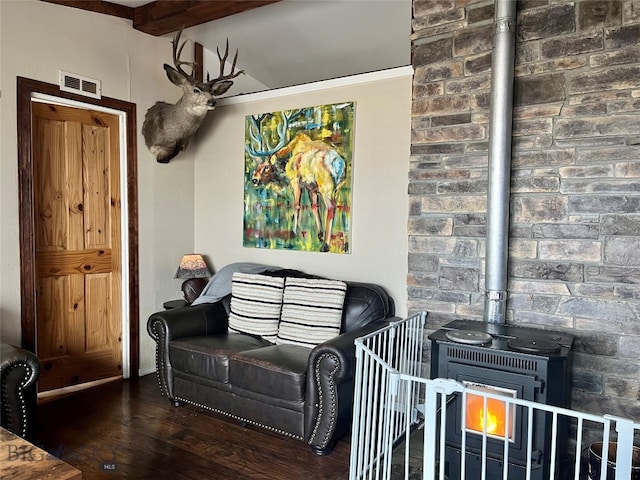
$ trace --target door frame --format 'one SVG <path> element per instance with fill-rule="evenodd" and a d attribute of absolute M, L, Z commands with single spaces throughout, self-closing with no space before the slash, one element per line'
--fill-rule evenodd
<path fill-rule="evenodd" d="M 125 159 L 126 171 L 126 203 L 127 229 L 123 233 L 128 244 L 128 250 L 124 253 L 123 260 L 128 257 L 126 264 L 128 277 L 127 288 L 123 290 L 123 306 L 128 301 L 128 312 L 123 307 L 123 318 L 128 327 L 128 341 L 123 337 L 123 361 L 123 374 L 125 378 L 138 376 L 139 362 L 139 342 L 138 223 L 137 167 L 136 106 L 132 103 L 107 97 L 95 99 L 61 91 L 59 86 L 22 77 L 17 77 L 17 130 L 19 211 L 21 316 L 22 347 L 31 351 L 36 351 L 36 286 L 35 240 L 33 206 L 34 201 L 32 135 L 32 119 L 31 104 L 34 97 L 48 96 L 60 99 L 60 103 L 65 105 L 65 100 L 82 104 L 84 108 L 89 109 L 93 107 L 113 110 L 124 114 L 125 123 L 124 136 L 126 143 Z"/>

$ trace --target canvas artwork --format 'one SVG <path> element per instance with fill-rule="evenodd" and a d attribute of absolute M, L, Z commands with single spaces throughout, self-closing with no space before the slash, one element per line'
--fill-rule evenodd
<path fill-rule="evenodd" d="M 355 102 L 345 102 L 245 116 L 244 233 L 243 243 L 244 247 L 339 253 L 350 253 L 352 188 L 352 169 Z"/>

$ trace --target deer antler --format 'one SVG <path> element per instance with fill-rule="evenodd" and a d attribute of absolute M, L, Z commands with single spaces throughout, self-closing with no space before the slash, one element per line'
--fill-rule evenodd
<path fill-rule="evenodd" d="M 226 62 L 229 52 L 229 42 L 228 37 L 226 41 L 226 46 L 225 50 L 224 55 L 221 55 L 219 48 L 216 48 L 217 54 L 220 62 L 219 71 L 219 75 L 214 79 L 210 81 L 209 72 L 207 72 L 207 84 L 211 84 L 219 82 L 219 81 L 228 80 L 238 77 L 241 74 L 245 74 L 244 70 L 235 71 L 236 64 L 238 56 L 238 49 L 236 49 L 230 73 L 225 75 L 224 70 Z"/>
<path fill-rule="evenodd" d="M 296 110 L 284 111 L 280 112 L 281 120 L 276 127 L 278 138 L 278 143 L 272 147 L 266 139 L 262 135 L 262 121 L 266 118 L 267 114 L 255 115 L 251 115 L 249 127 L 249 134 L 251 138 L 251 145 L 245 145 L 245 149 L 250 156 L 260 158 L 265 158 L 275 153 L 286 145 L 287 141 L 287 137 L 286 133 L 292 120 L 296 119 L 302 112 L 301 108 Z M 267 148 L 263 149 L 263 144 Z"/>
<path fill-rule="evenodd" d="M 173 62 L 175 67 L 182 75 L 191 80 L 195 82 L 195 78 L 191 75 L 186 73 L 182 68 L 182 65 L 189 65 L 192 69 L 192 74 L 196 64 L 195 62 L 182 61 L 180 59 L 183 49 L 187 42 L 185 39 L 180 45 L 180 39 L 183 29 L 182 27 L 181 29 L 174 37 L 172 41 L 173 49 Z"/>

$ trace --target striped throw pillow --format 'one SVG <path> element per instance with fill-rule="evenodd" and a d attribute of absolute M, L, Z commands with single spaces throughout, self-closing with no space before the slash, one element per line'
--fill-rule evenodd
<path fill-rule="evenodd" d="M 286 277 L 282 311 L 276 344 L 289 344 L 300 345 L 312 348 L 340 334 L 343 305 L 347 287 L 345 282 L 333 280 L 296 278 Z"/>
<path fill-rule="evenodd" d="M 264 275 L 235 272 L 232 277 L 232 293 L 230 306 L 229 327 L 229 332 L 243 333 L 260 336 L 266 340 L 274 342 L 277 336 L 282 304 L 284 284 L 284 278 L 273 277 Z"/>

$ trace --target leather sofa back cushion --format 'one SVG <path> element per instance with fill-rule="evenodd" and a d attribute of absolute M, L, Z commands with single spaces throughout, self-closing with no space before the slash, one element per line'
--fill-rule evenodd
<path fill-rule="evenodd" d="M 229 332 L 242 333 L 259 336 L 271 342 L 275 341 L 278 331 L 283 298 L 284 278 L 275 277 L 258 274 L 251 274 L 236 272 L 232 278 L 232 289 L 229 322 Z"/>
<path fill-rule="evenodd" d="M 395 306 L 393 300 L 382 287 L 374 284 L 358 282 L 347 281 L 347 290 L 343 307 L 341 334 L 350 331 L 365 325 L 375 320 L 391 317 L 395 314 Z M 281 269 L 263 272 L 265 275 L 279 277 L 312 278 L 323 278 L 300 271 L 289 269 Z M 221 301 L 225 309 L 229 314 L 231 295 L 227 295 Z"/>
<path fill-rule="evenodd" d="M 311 348 L 335 337 L 340 334 L 343 307 L 347 286 L 345 282 L 335 280 L 319 279 L 310 279 L 287 277 L 285 283 L 282 310 L 276 344 L 288 344 L 299 345 Z"/>
<path fill-rule="evenodd" d="M 376 284 L 362 282 L 346 281 L 347 290 L 343 306 L 342 321 L 340 333 L 344 333 L 356 329 L 376 320 L 392 317 L 395 313 L 395 306 L 393 300 L 382 287 Z M 299 270 L 282 268 L 277 270 L 274 266 L 274 270 L 265 271 L 263 275 L 283 277 L 315 279 L 324 279 L 326 278 L 306 273 Z M 228 297 L 222 303 L 229 302 Z"/>
<path fill-rule="evenodd" d="M 348 332 L 363 326 L 373 321 L 387 318 L 395 315 L 395 306 L 392 298 L 387 295 L 383 288 L 375 284 L 355 282 L 347 282 L 348 287 L 344 303 L 342 325 L 341 333 Z"/>

